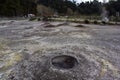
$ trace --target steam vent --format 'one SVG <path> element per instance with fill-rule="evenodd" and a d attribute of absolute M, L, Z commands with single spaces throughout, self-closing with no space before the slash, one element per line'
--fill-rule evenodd
<path fill-rule="evenodd" d="M 107 25 L 101 25 L 83 24 L 68 22 L 70 23 L 65 24 L 65 22 L 49 22 L 45 23 L 40 21 L 36 21 L 20 20 L 19 21 L 15 20 L 7 20 L 5 21 L 1 21 L 0 24 L 0 80 L 120 80 L 120 28 L 119 26 Z"/>

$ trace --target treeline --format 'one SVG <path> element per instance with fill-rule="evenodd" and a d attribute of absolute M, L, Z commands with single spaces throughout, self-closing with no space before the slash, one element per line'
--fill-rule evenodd
<path fill-rule="evenodd" d="M 101 12 L 101 3 L 96 0 L 95 0 L 92 2 L 87 2 L 83 3 L 85 2 L 79 3 L 77 3 L 73 0 L 74 1 L 66 0 L 38 0 L 38 4 L 42 4 L 48 7 L 52 7 L 51 8 L 55 10 L 53 11 L 60 13 L 60 14 L 64 14 L 71 13 L 71 9 L 72 11 L 72 13 L 75 14 L 84 14 L 88 15 L 95 14 L 100 14 Z"/>
<path fill-rule="evenodd" d="M 76 3 L 76 1 L 74 0 L 73 1 L 69 0 L 0 0 L 0 16 L 21 16 L 26 15 L 30 13 L 37 14 L 38 10 L 37 9 L 37 5 L 42 5 L 51 9 L 55 13 L 66 15 L 67 14 L 74 15 L 78 14 L 77 15 L 83 14 L 84 15 L 100 15 L 102 11 L 102 8 L 103 4 L 97 0 L 96 0 L 89 2 Z M 110 16 L 114 15 L 115 17 L 117 11 L 118 12 L 120 13 L 120 0 L 116 0 L 114 1 L 109 1 L 109 2 L 104 4 L 104 5 L 108 11 L 108 13 Z"/>
<path fill-rule="evenodd" d="M 94 2 L 84 2 L 86 3 L 83 2 L 79 4 L 78 5 L 78 9 L 79 13 L 87 15 L 94 15 L 92 14 L 96 15 L 94 14 L 99 15 L 100 15 L 102 10 L 102 3 L 97 1 L 97 0 L 92 1 Z"/>
<path fill-rule="evenodd" d="M 34 13 L 35 15 L 36 11 L 36 7 L 35 0 L 0 0 L 0 16 L 20 16 L 27 15 L 29 13 Z"/>
<path fill-rule="evenodd" d="M 38 0 L 37 4 L 38 2 L 38 4 L 42 4 L 48 7 L 52 7 L 50 8 L 54 9 L 54 11 L 59 13 L 62 14 L 66 14 L 67 12 L 68 7 L 69 8 L 73 10 L 74 11 L 76 11 L 77 7 L 75 2 L 72 2 L 68 0 Z"/>
<path fill-rule="evenodd" d="M 109 16 L 115 16 L 120 14 L 120 0 L 111 0 L 113 1 L 108 1 L 110 2 L 105 4 L 107 9 L 109 13 Z M 116 14 L 117 13 L 119 14 Z"/>

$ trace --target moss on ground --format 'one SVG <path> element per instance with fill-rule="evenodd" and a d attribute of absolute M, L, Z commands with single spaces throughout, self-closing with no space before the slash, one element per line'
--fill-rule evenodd
<path fill-rule="evenodd" d="M 14 53 L 7 55 L 9 56 L 8 59 L 4 60 L 5 64 L 1 69 L 3 71 L 7 70 L 8 68 L 12 66 L 16 63 L 22 60 L 22 54 Z"/>

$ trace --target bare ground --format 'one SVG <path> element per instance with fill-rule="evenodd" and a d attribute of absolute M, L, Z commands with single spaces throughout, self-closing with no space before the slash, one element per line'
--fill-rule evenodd
<path fill-rule="evenodd" d="M 107 25 L 89 25 L 74 23 L 56 22 L 38 22 L 36 21 L 32 22 L 25 20 L 17 21 L 13 21 L 9 20 L 7 21 L 0 21 L 0 80 L 120 80 L 120 26 L 112 25 L 113 26 Z M 62 69 L 54 67 L 51 63 L 51 59 L 56 56 L 58 56 L 59 55 L 69 55 L 74 57 L 78 60 L 78 64 L 77 66 L 70 69 Z"/>

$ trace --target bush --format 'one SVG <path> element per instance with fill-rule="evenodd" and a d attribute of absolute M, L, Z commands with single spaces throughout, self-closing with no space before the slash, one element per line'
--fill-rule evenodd
<path fill-rule="evenodd" d="M 38 17 L 38 21 L 41 21 L 40 17 L 39 19 Z"/>
<path fill-rule="evenodd" d="M 48 21 L 49 20 L 48 17 L 43 17 L 42 21 L 43 20 L 44 21 Z"/>
<path fill-rule="evenodd" d="M 108 22 L 110 23 L 107 24 L 111 25 L 115 25 L 115 23 Z"/>
<path fill-rule="evenodd" d="M 107 23 L 104 21 L 100 22 L 105 25 Z"/>
<path fill-rule="evenodd" d="M 89 24 L 90 23 L 89 20 L 84 20 L 85 25 L 86 24 Z"/>
<path fill-rule="evenodd" d="M 94 24 L 98 24 L 98 22 L 96 21 L 94 21 Z"/>
<path fill-rule="evenodd" d="M 29 21 L 33 21 L 37 19 L 35 17 L 31 17 L 29 20 Z"/>

